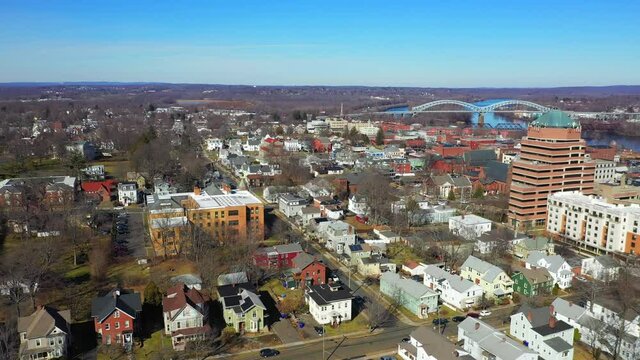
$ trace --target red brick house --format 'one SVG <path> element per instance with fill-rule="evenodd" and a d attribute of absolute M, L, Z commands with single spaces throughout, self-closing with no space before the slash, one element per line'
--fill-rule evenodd
<path fill-rule="evenodd" d="M 294 265 L 291 270 L 297 286 L 297 287 L 305 289 L 307 286 L 325 284 L 327 281 L 327 267 L 321 262 L 317 260 L 311 255 L 306 253 L 302 253 L 293 260 Z"/>
<path fill-rule="evenodd" d="M 254 254 L 253 259 L 254 265 L 264 268 L 276 268 L 274 269 L 292 268 L 294 265 L 293 260 L 299 255 L 303 253 L 303 250 L 299 244 L 285 244 L 283 245 L 277 245 L 272 247 L 260 248 Z"/>
<path fill-rule="evenodd" d="M 464 153 L 471 150 L 471 148 L 467 146 L 460 146 L 454 145 L 442 144 L 433 147 L 433 151 L 443 157 L 459 157 L 464 155 Z"/>
<path fill-rule="evenodd" d="M 107 202 L 111 200 L 112 192 L 117 182 L 110 179 L 111 180 L 99 181 L 86 181 L 81 183 L 81 188 L 84 193 L 88 195 L 96 198 L 103 202 Z"/>
<path fill-rule="evenodd" d="M 410 162 L 406 161 L 397 161 L 392 164 L 395 173 L 399 175 L 402 175 L 412 173 L 411 166 Z"/>
<path fill-rule="evenodd" d="M 120 344 L 126 348 L 131 350 L 134 335 L 138 333 L 141 323 L 142 307 L 140 293 L 122 293 L 120 290 L 116 289 L 102 297 L 94 298 L 92 302 L 92 317 L 94 321 L 95 332 L 101 337 L 101 343 L 108 345 L 113 343 Z"/>

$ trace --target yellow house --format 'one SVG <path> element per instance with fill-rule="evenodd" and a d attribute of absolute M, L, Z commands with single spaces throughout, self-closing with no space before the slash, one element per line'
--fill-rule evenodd
<path fill-rule="evenodd" d="M 503 270 L 496 266 L 470 255 L 460 268 L 460 273 L 462 277 L 469 280 L 482 287 L 485 297 L 491 299 L 510 298 L 513 292 L 513 281 Z"/>

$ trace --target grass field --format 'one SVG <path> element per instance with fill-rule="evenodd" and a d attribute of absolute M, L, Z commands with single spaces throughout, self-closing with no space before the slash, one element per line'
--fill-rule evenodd
<path fill-rule="evenodd" d="M 330 326 L 325 326 L 326 336 L 330 336 L 341 335 L 361 331 L 368 330 L 369 326 L 368 322 L 366 318 L 362 312 L 350 321 L 342 322 L 338 327 L 334 328 Z"/>

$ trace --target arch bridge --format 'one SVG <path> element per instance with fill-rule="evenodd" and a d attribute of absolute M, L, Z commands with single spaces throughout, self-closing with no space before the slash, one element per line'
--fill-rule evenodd
<path fill-rule="evenodd" d="M 523 110 L 501 109 L 505 107 L 518 106 L 523 106 L 534 110 L 524 110 L 529 112 L 547 112 L 551 110 L 551 108 L 532 102 L 523 100 L 506 100 L 493 103 L 488 105 L 482 106 L 458 100 L 437 100 L 413 107 L 408 112 L 414 113 L 427 112 L 475 112 L 479 113 L 496 112 L 510 112 L 523 111 Z M 432 110 L 432 108 L 443 105 L 453 105 L 461 107 L 463 108 L 459 110 Z"/>

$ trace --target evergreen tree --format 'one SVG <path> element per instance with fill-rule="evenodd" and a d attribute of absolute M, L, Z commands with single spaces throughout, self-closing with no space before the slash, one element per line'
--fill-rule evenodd
<path fill-rule="evenodd" d="M 450 201 L 455 201 L 456 199 L 456 197 L 453 190 L 450 190 L 448 194 L 447 200 L 448 199 Z"/>
<path fill-rule="evenodd" d="M 375 140 L 376 145 L 378 145 L 379 146 L 384 144 L 384 132 L 381 127 L 377 132 Z"/>
<path fill-rule="evenodd" d="M 162 305 L 163 295 L 159 288 L 155 283 L 151 280 L 145 288 L 144 293 L 144 303 L 156 307 L 161 307 Z"/>

